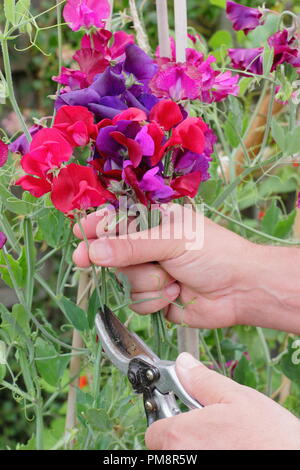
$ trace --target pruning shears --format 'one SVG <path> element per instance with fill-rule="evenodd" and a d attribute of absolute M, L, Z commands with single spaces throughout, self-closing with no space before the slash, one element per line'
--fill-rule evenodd
<path fill-rule="evenodd" d="M 175 396 L 179 399 L 190 409 L 202 408 L 201 404 L 189 395 L 180 382 L 176 373 L 174 362 L 161 360 L 135 333 L 129 331 L 113 312 L 109 308 L 105 306 L 102 311 L 97 314 L 95 319 L 96 329 L 103 348 L 107 356 L 111 361 L 123 374 L 127 376 L 135 392 L 143 395 L 144 407 L 147 419 L 148 426 L 157 420 L 177 415 L 181 412 L 176 401 Z"/>

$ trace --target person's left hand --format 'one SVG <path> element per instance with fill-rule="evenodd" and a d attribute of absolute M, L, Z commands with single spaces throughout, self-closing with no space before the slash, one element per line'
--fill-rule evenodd
<path fill-rule="evenodd" d="M 241 385 L 207 368 L 187 353 L 182 353 L 178 358 L 176 364 L 177 373 L 186 390 L 205 407 L 201 409 L 191 411 L 169 418 L 157 421 L 148 428 L 145 439 L 147 447 L 152 450 L 247 450 L 300 450 L 300 421 L 288 411 L 264 395 L 250 388 Z"/>

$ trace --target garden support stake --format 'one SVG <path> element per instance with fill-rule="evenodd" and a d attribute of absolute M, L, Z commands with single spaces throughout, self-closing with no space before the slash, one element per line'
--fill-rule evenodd
<path fill-rule="evenodd" d="M 174 0 L 175 31 L 176 43 L 176 62 L 186 62 L 187 33 L 187 7 L 186 0 Z M 198 330 L 182 326 L 177 326 L 178 348 L 179 352 L 188 352 L 198 359 L 199 359 L 199 346 L 200 348 Z"/>

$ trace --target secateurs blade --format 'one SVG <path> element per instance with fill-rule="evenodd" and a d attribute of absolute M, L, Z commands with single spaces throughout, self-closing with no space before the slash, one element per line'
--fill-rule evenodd
<path fill-rule="evenodd" d="M 159 419 L 170 417 L 180 413 L 175 397 L 179 399 L 190 409 L 202 408 L 201 404 L 190 396 L 180 382 L 176 373 L 174 362 L 161 360 L 135 333 L 129 331 L 109 308 L 105 306 L 103 310 L 96 315 L 95 321 L 97 332 L 102 343 L 102 346 L 106 354 L 111 361 L 121 372 L 127 376 L 135 392 L 143 394 L 144 407 L 147 419 L 148 425 Z"/>

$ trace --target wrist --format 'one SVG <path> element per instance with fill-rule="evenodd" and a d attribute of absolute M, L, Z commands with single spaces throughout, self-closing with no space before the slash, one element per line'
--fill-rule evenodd
<path fill-rule="evenodd" d="M 249 242 L 245 256 L 243 271 L 237 291 L 238 316 L 237 320 L 239 324 L 244 324 L 282 330 L 299 334 L 300 330 L 300 250 L 296 248 L 277 247 L 254 244 Z"/>

